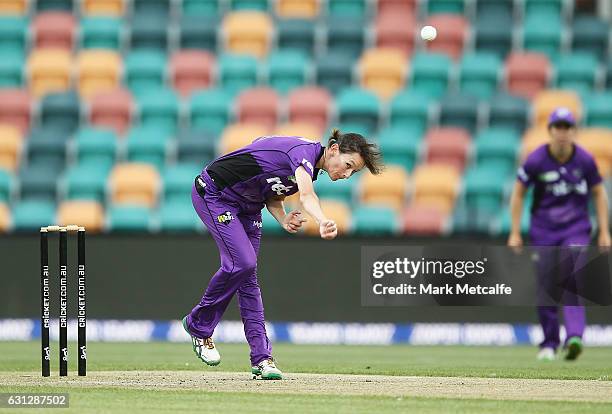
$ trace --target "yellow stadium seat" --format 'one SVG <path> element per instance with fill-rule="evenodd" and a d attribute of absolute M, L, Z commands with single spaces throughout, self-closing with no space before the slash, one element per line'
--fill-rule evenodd
<path fill-rule="evenodd" d="M 288 18 L 298 18 L 311 19 L 316 17 L 319 13 L 319 0 L 278 0 L 276 3 L 276 13 L 279 17 Z"/>
<path fill-rule="evenodd" d="M 321 199 L 320 201 L 321 207 L 325 215 L 336 222 L 337 228 L 339 234 L 346 234 L 350 232 L 351 218 L 351 211 L 348 205 L 342 201 Z M 305 233 L 311 235 L 319 236 L 319 227 L 315 219 L 304 212 L 307 222 L 303 224 Z"/>
<path fill-rule="evenodd" d="M 127 163 L 115 165 L 110 177 L 111 195 L 112 204 L 137 205 L 147 207 L 153 207 L 156 203 L 158 194 L 160 187 L 160 178 L 158 173 L 154 167 L 149 164 L 139 163 Z"/>
<path fill-rule="evenodd" d="M 577 142 L 580 145 L 592 154 L 596 161 L 600 174 L 604 177 L 609 176 L 612 168 L 612 130 L 601 128 L 584 128 L 586 129 L 579 130 Z"/>
<path fill-rule="evenodd" d="M 232 124 L 225 128 L 222 134 L 220 142 L 220 150 L 221 154 L 226 154 L 237 150 L 252 143 L 256 138 L 268 135 L 268 130 L 260 124 L 236 123 L 238 124 Z"/>
<path fill-rule="evenodd" d="M 101 92 L 107 92 L 115 89 L 120 85 L 121 67 L 121 57 L 116 52 L 108 50 L 85 50 L 79 55 L 77 60 L 78 74 L 78 86 L 80 95 L 85 98 L 90 98 Z"/>
<path fill-rule="evenodd" d="M 275 130 L 274 135 L 285 136 L 297 136 L 309 139 L 314 141 L 321 142 L 321 137 L 320 133 L 317 128 L 310 124 L 300 123 L 293 123 L 289 122 L 281 125 Z"/>
<path fill-rule="evenodd" d="M 23 15 L 27 13 L 28 7 L 28 0 L 0 0 L 0 15 Z"/>
<path fill-rule="evenodd" d="M 403 208 L 408 191 L 409 175 L 402 167 L 398 166 L 389 165 L 382 174 L 374 175 L 368 172 L 363 173 L 359 183 L 361 202 L 365 204 L 377 204 L 391 207 L 398 211 Z"/>
<path fill-rule="evenodd" d="M 6 204 L 2 203 L 0 203 L 0 232 L 7 232 L 10 226 L 11 221 L 10 210 Z"/>
<path fill-rule="evenodd" d="M 70 87 L 72 62 L 70 52 L 62 49 L 56 49 L 46 48 L 32 51 L 29 57 L 28 63 L 30 88 L 33 94 L 39 97 L 51 92 L 60 92 L 68 90 Z"/>
<path fill-rule="evenodd" d="M 22 137 L 19 129 L 11 125 L 4 124 L 0 124 L 0 168 L 10 171 L 15 171 L 18 167 L 22 145 Z"/>
<path fill-rule="evenodd" d="M 459 173 L 454 167 L 443 164 L 426 164 L 417 168 L 413 175 L 413 196 L 412 205 L 417 206 L 425 206 L 435 208 L 444 213 L 449 213 L 452 209 L 458 192 L 460 181 L 460 177 Z"/>
<path fill-rule="evenodd" d="M 541 127 L 533 127 L 526 131 L 524 135 L 522 140 L 520 157 L 521 161 L 525 160 L 527 156 L 537 148 L 542 145 L 550 141 L 549 134 L 546 126 Z"/>
<path fill-rule="evenodd" d="M 61 203 L 58 209 L 58 219 L 59 225 L 64 226 L 71 224 L 74 224 L 85 227 L 87 232 L 92 233 L 100 232 L 104 227 L 104 210 L 101 204 L 95 201 L 83 200 L 72 200 Z"/>
<path fill-rule="evenodd" d="M 225 47 L 228 52 L 248 54 L 261 58 L 267 55 L 273 30 L 273 24 L 269 15 L 262 12 L 245 10 L 228 13 L 224 19 L 223 24 L 223 29 L 225 37 Z"/>
<path fill-rule="evenodd" d="M 400 50 L 393 48 L 376 48 L 366 51 L 362 56 L 360 61 L 361 83 L 362 87 L 370 90 L 375 93 L 382 99 L 389 99 L 403 88 L 405 77 L 407 70 L 407 61 L 406 57 Z"/>
<path fill-rule="evenodd" d="M 81 8 L 84 15 L 95 15 L 114 16 L 118 17 L 123 15 L 125 10 L 125 0 L 83 0 Z"/>
<path fill-rule="evenodd" d="M 569 109 L 578 121 L 582 114 L 582 106 L 580 98 L 575 92 L 566 90 L 543 90 L 537 94 L 533 101 L 533 105 L 535 117 L 535 127 L 547 126 L 548 118 L 551 112 L 558 107 L 565 107 Z"/>

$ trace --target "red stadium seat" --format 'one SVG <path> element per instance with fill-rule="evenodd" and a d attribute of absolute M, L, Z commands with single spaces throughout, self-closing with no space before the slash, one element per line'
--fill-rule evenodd
<path fill-rule="evenodd" d="M 548 59 L 544 54 L 536 53 L 511 53 L 506 60 L 505 68 L 506 72 L 507 88 L 510 93 L 531 99 L 540 91 L 545 88 L 549 78 L 550 70 L 550 64 Z"/>
<path fill-rule="evenodd" d="M 428 163 L 441 163 L 453 166 L 462 171 L 466 163 L 471 143 L 470 135 L 465 129 L 453 127 L 446 127 L 429 130 L 425 138 L 427 153 L 426 158 Z"/>
<path fill-rule="evenodd" d="M 276 125 L 279 117 L 280 103 L 280 99 L 275 90 L 267 87 L 260 87 L 246 90 L 240 94 L 237 100 L 237 107 L 238 121 L 242 123 L 259 124 L 268 129 L 273 129 Z"/>
<path fill-rule="evenodd" d="M 129 129 L 131 122 L 133 107 L 133 100 L 129 91 L 122 89 L 115 90 L 101 93 L 94 96 L 90 101 L 90 121 L 92 125 L 103 127 L 110 127 L 118 134 L 122 135 Z"/>
<path fill-rule="evenodd" d="M 437 35 L 436 39 L 427 43 L 427 49 L 432 52 L 437 52 L 446 54 L 455 60 L 457 60 L 462 56 L 467 34 L 469 31 L 469 23 L 463 16 L 452 14 L 435 14 L 428 18 L 425 25 L 431 25 L 437 29 Z"/>
<path fill-rule="evenodd" d="M 377 12 L 379 16 L 384 14 L 407 15 L 415 15 L 418 0 L 378 0 L 377 5 Z"/>
<path fill-rule="evenodd" d="M 193 91 L 209 87 L 211 83 L 214 64 L 214 56 L 210 53 L 206 51 L 196 50 L 182 50 L 175 53 L 172 57 L 170 63 L 170 74 L 173 86 L 182 96 L 189 96 Z"/>
<path fill-rule="evenodd" d="M 416 25 L 413 15 L 389 12 L 385 12 L 377 17 L 375 22 L 376 44 L 379 47 L 385 47 L 396 48 L 403 52 L 408 56 L 411 55 L 414 49 L 414 40 Z"/>
<path fill-rule="evenodd" d="M 305 87 L 294 90 L 288 97 L 288 115 L 290 122 L 310 124 L 314 126 L 322 133 L 326 130 L 328 125 L 331 106 L 332 98 L 327 89 L 319 87 Z"/>
<path fill-rule="evenodd" d="M 34 46 L 37 48 L 58 48 L 71 50 L 74 42 L 76 27 L 76 23 L 75 19 L 71 13 L 51 11 L 41 13 L 36 16 L 33 22 L 34 40 Z"/>
<path fill-rule="evenodd" d="M 18 89 L 0 89 L 0 123 L 13 125 L 19 129 L 24 136 L 29 131 L 31 116 L 31 98 L 27 91 Z"/>
<path fill-rule="evenodd" d="M 448 215 L 436 208 L 425 206 L 411 205 L 403 211 L 403 230 L 405 234 L 419 236 L 441 236 L 444 232 L 448 216 Z"/>

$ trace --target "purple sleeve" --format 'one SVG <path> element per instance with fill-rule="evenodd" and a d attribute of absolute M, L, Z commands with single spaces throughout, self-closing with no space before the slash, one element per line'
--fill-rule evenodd
<path fill-rule="evenodd" d="M 534 183 L 534 179 L 537 174 L 537 163 L 532 153 L 526 160 L 519 168 L 517 172 L 517 180 L 521 182 L 525 187 L 528 187 Z"/>
<path fill-rule="evenodd" d="M 593 157 L 589 156 L 588 160 L 586 164 L 585 169 L 584 176 L 587 182 L 588 187 L 591 188 L 596 185 L 602 183 L 602 178 L 598 170 L 598 168 Z"/>
<path fill-rule="evenodd" d="M 314 173 L 314 169 L 316 146 L 316 145 L 311 144 L 298 145 L 289 150 L 287 154 L 289 156 L 293 171 L 297 170 L 298 167 L 302 166 L 308 173 L 312 178 Z"/>

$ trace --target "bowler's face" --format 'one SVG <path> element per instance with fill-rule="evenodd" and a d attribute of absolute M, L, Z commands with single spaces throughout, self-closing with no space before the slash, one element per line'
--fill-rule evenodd
<path fill-rule="evenodd" d="M 363 168 L 365 164 L 363 159 L 359 153 L 340 153 L 338 146 L 335 144 L 330 147 L 331 155 L 328 161 L 327 172 L 332 181 L 335 181 L 339 179 L 346 179 Z"/>

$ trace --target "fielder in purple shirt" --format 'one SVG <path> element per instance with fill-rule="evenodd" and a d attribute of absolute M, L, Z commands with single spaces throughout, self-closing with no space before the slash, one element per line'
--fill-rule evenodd
<path fill-rule="evenodd" d="M 594 159 L 587 151 L 574 143 L 576 135 L 576 122 L 572 113 L 566 108 L 557 108 L 549 116 L 548 127 L 550 142 L 534 150 L 519 169 L 511 200 L 512 226 L 508 241 L 509 246 L 519 248 L 523 244 L 520 227 L 524 196 L 528 187 L 534 186 L 534 194 L 529 235 L 533 246 L 587 246 L 590 242 L 591 226 L 588 210 L 589 198 L 593 198 L 599 228 L 598 245 L 606 248 L 610 247 L 610 235 L 608 218 L 608 200 Z M 582 337 L 586 323 L 584 307 L 576 299 L 575 306 L 564 305 L 563 309 L 566 332 L 566 360 L 575 360 L 582 351 Z M 538 360 L 553 360 L 560 343 L 558 313 L 557 306 L 538 306 L 538 314 L 544 335 L 538 355 Z M 557 267 L 546 262 L 551 260 L 551 249 L 541 248 L 538 252 L 538 274 L 540 287 L 553 278 L 543 270 Z M 573 255 L 574 269 L 582 267 L 576 262 L 584 259 L 584 255 Z"/>
<path fill-rule="evenodd" d="M 381 155 L 376 145 L 367 142 L 363 136 L 353 133 L 342 134 L 335 129 L 326 148 L 317 142 L 298 137 L 267 136 L 255 139 L 252 144 L 214 160 L 196 177 L 192 192 L 192 200 L 195 210 L 213 237 L 220 251 L 221 267 L 213 276 L 201 300 L 183 320 L 183 326 L 192 338 L 194 352 L 206 365 L 220 364 L 220 356 L 211 337 L 232 297 L 237 294 L 246 338 L 249 345 L 252 373 L 264 379 L 282 379 L 282 373 L 275 365 L 265 327 L 263 302 L 257 278 L 257 261 L 262 229 L 261 211 L 265 206 L 287 232 L 295 234 L 306 220 L 300 210 L 285 213 L 283 198 L 299 191 L 300 201 L 305 211 L 319 224 L 320 237 L 327 240 L 334 239 L 337 234 L 336 223 L 325 216 L 312 186 L 320 171 L 326 171 L 332 181 L 347 179 L 364 167 L 374 174 L 379 174 L 382 168 Z"/>

